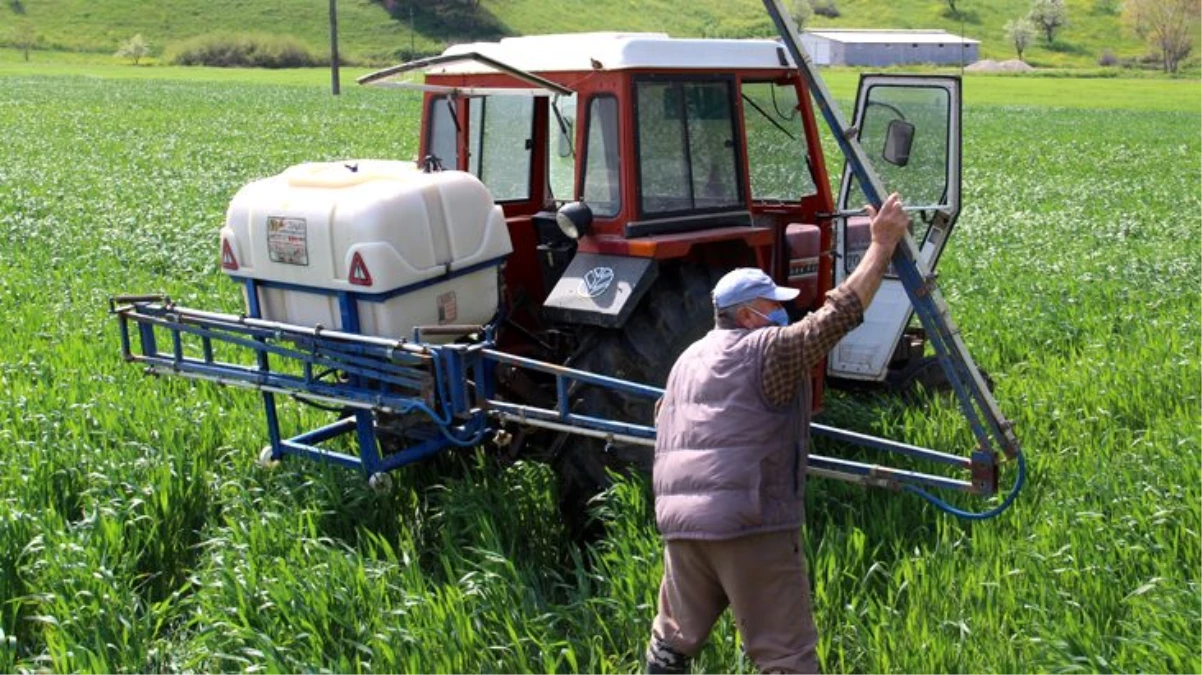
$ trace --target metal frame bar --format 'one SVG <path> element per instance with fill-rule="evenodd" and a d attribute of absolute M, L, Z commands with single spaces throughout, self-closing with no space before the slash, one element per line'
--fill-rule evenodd
<path fill-rule="evenodd" d="M 143 324 L 166 328 L 171 331 L 174 343 L 178 343 L 180 334 L 185 333 L 198 336 L 205 340 L 217 338 L 224 343 L 251 348 L 258 352 L 285 358 L 301 360 L 307 365 L 342 370 L 350 374 L 369 376 L 373 379 L 407 388 L 420 390 L 423 384 L 421 371 L 406 367 L 395 367 L 386 362 L 350 354 L 342 354 L 338 349 L 315 346 L 307 352 L 269 344 L 266 340 L 281 335 L 262 333 L 252 338 L 244 338 L 228 333 L 223 333 L 201 326 L 184 324 L 161 317 L 147 317 Z M 231 369 L 242 369 L 242 366 L 212 360 L 212 353 L 206 353 L 204 363 Z M 177 348 L 173 353 L 173 362 L 184 362 L 182 352 Z"/>
<path fill-rule="evenodd" d="M 897 442 L 877 437 L 819 424 L 811 423 L 811 433 L 816 436 L 823 436 L 856 445 L 890 452 L 894 452 L 916 458 L 938 462 L 956 466 L 967 469 L 972 468 L 972 459 Z"/>
<path fill-rule="evenodd" d="M 568 407 L 568 383 L 584 382 L 657 400 L 664 393 L 662 389 L 503 353 L 485 348 L 482 352 L 485 359 L 531 369 L 556 376 L 557 399 L 554 410 L 490 399 L 485 402 L 498 418 L 515 423 L 599 438 L 611 443 L 618 442 L 635 445 L 654 445 L 655 427 L 614 421 L 571 413 Z M 867 485 L 898 488 L 904 484 L 942 488 L 989 495 L 996 490 L 996 483 L 990 489 L 976 481 L 967 481 L 811 454 L 807 459 L 807 470 L 817 475 Z M 937 462 L 973 471 L 975 479 L 981 459 L 975 452 L 972 459 L 824 425 L 811 424 L 811 433 L 855 445 Z"/>
<path fill-rule="evenodd" d="M 442 379 L 436 371 L 427 372 L 395 362 L 437 366 L 438 354 L 406 343 L 362 336 L 355 332 L 359 329 L 356 293 L 338 294 L 344 331 L 329 331 L 261 320 L 260 285 L 253 278 L 244 281 L 249 317 L 239 317 L 179 308 L 164 297 L 126 298 L 132 305 L 111 308 L 120 318 L 123 356 L 126 360 L 146 364 L 148 372 L 181 376 L 258 390 L 262 394 L 272 459 L 293 455 L 359 469 L 369 475 L 411 463 L 453 444 L 456 439 L 446 432 L 385 458 L 378 449 L 374 418 L 375 411 L 405 413 L 416 409 L 433 413 L 421 397 L 430 379 Z M 277 393 L 352 408 L 353 414 L 337 422 L 284 439 L 275 398 Z M 214 341 L 254 351 L 255 366 L 216 361 L 212 345 Z M 319 444 L 354 432 L 360 455 L 356 456 L 322 448 Z M 339 370 L 350 375 L 347 383 L 327 383 L 313 378 L 314 366 Z M 300 364 L 304 375 L 298 376 L 271 370 L 271 357 Z M 203 354 L 198 358 L 184 355 L 183 335 L 200 336 Z M 128 320 L 137 322 L 142 344 L 142 354 L 134 354 L 129 336 Z M 155 329 L 167 330 L 173 345 L 169 355 L 158 351 Z M 288 341 L 309 349 L 291 349 L 274 343 Z M 445 428 L 446 423 L 431 415 L 433 421 Z M 386 386 L 399 387 L 401 391 L 389 391 Z M 157 299 L 166 304 L 148 304 Z"/>

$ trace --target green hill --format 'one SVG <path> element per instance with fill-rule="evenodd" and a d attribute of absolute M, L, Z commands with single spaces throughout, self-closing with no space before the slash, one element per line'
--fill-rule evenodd
<path fill-rule="evenodd" d="M 389 62 L 412 53 L 435 53 L 451 42 L 508 35 L 597 30 L 661 31 L 676 36 L 747 37 L 775 35 L 762 5 L 756 0 L 440 0 L 431 3 L 412 0 L 339 0 L 339 34 L 343 55 L 357 62 Z M 251 31 L 295 36 L 318 51 L 324 51 L 328 35 L 328 0 L 0 0 L 0 43 L 15 47 L 23 38 L 34 37 L 39 49 L 112 53 L 120 42 L 139 32 L 157 48 L 163 48 L 187 38 L 214 32 Z M 941 28 L 982 41 L 981 58 L 1012 59 L 1015 53 L 1002 34 L 1004 22 L 1025 14 L 1030 0 L 957 0 L 958 15 L 942 0 L 832 0 L 840 15 L 836 18 L 814 15 L 811 27 Z M 1138 58 L 1148 51 L 1139 40 L 1123 31 L 1118 14 L 1119 0 L 1068 0 L 1069 23 L 1050 48 L 1040 38 L 1027 50 L 1026 59 L 1036 66 L 1094 66 L 1105 49 L 1122 59 Z"/>

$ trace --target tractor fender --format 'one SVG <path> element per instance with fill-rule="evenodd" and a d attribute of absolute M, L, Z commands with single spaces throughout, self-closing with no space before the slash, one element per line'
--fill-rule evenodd
<path fill-rule="evenodd" d="M 621 328 L 659 275 L 655 259 L 590 253 L 577 253 L 568 266 L 544 302 L 543 313 L 545 318 L 555 322 L 590 325 L 611 328 Z"/>

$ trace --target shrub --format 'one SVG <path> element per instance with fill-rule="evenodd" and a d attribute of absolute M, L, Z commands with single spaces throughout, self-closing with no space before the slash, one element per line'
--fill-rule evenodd
<path fill-rule="evenodd" d="M 217 67 L 291 68 L 319 66 L 328 63 L 327 59 L 318 56 L 305 44 L 292 36 L 240 33 L 216 33 L 196 37 L 177 44 L 170 49 L 166 60 L 177 65 L 197 65 Z"/>
<path fill-rule="evenodd" d="M 402 63 L 438 55 L 441 54 L 441 50 L 435 49 L 424 49 L 420 47 L 412 49 L 408 47 L 403 47 L 387 52 L 386 54 L 373 56 L 372 58 L 382 58 L 386 61 L 392 63 L 398 62 Z"/>
<path fill-rule="evenodd" d="M 1119 64 L 1119 58 L 1109 49 L 1104 49 L 1101 54 L 1098 60 L 1098 65 L 1105 67 L 1115 66 Z"/>
<path fill-rule="evenodd" d="M 841 14 L 836 5 L 835 0 L 814 0 L 812 3 L 813 13 L 822 16 L 829 18 L 838 18 Z"/>

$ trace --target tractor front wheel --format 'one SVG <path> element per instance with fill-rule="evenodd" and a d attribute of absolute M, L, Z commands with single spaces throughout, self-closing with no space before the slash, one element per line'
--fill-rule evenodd
<path fill-rule="evenodd" d="M 924 397 L 936 394 L 953 394 L 953 389 L 942 366 L 937 357 L 932 355 L 922 357 L 896 373 L 890 375 L 889 384 L 908 402 L 912 404 L 921 403 Z M 990 393 L 994 391 L 995 383 L 985 370 L 977 368 Z"/>
<path fill-rule="evenodd" d="M 653 286 L 621 328 L 589 328 L 574 356 L 566 366 L 625 380 L 663 387 L 678 355 L 712 328 L 714 319 L 710 290 L 723 271 L 686 263 L 663 264 Z M 560 507 L 572 534 L 578 539 L 592 539 L 600 534 L 600 525 L 589 517 L 589 502 L 610 484 L 609 471 L 623 473 L 635 470 L 650 475 L 654 453 L 651 447 L 639 445 L 615 444 L 608 446 L 603 440 L 566 435 L 556 440 L 552 461 L 559 477 Z M 573 413 L 645 425 L 654 425 L 655 401 L 583 384 L 572 395 Z"/>

